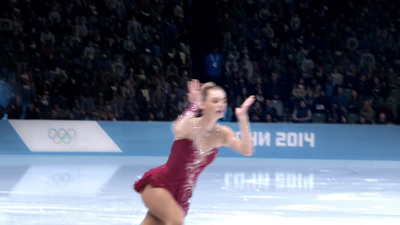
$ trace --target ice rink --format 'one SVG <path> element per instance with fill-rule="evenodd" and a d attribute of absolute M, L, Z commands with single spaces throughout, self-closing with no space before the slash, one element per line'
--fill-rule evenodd
<path fill-rule="evenodd" d="M 393 225 L 400 225 L 400 163 L 396 161 L 315 160 L 301 159 L 274 159 L 244 158 L 217 158 L 200 176 L 191 203 L 191 208 L 185 221 L 185 225 L 293 224 L 322 225 L 329 224 L 374 225 L 378 224 Z M 145 215 L 146 210 L 138 194 L 131 188 L 133 184 L 144 172 L 165 162 L 167 157 L 63 155 L 0 155 L 0 225 L 19 225 L 30 224 L 51 225 L 66 224 L 71 225 L 86 224 L 106 225 L 117 224 L 140 224 Z"/>

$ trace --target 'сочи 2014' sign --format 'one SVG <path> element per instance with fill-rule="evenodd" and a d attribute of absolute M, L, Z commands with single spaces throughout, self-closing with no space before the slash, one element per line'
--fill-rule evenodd
<path fill-rule="evenodd" d="M 314 148 L 315 144 L 316 136 L 314 132 L 284 132 L 280 131 L 274 132 L 252 131 L 252 137 L 254 146 L 264 146 L 287 147 L 309 147 Z M 235 133 L 239 139 L 240 136 L 240 131 Z"/>

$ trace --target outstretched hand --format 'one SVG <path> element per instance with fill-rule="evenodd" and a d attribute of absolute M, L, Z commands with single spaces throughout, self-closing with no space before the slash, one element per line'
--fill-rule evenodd
<path fill-rule="evenodd" d="M 248 112 L 249 107 L 253 104 L 255 100 L 255 96 L 253 95 L 251 96 L 250 96 L 242 103 L 241 107 L 236 108 L 235 111 L 236 116 L 238 119 L 241 118 L 247 118 L 248 114 L 247 112 Z"/>
<path fill-rule="evenodd" d="M 187 82 L 188 87 L 188 91 L 187 95 L 188 97 L 188 101 L 193 104 L 199 105 L 201 102 L 201 88 L 202 84 L 197 80 L 195 79 Z"/>

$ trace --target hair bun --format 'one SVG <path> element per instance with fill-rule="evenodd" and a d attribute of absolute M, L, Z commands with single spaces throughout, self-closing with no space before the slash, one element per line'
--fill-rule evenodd
<path fill-rule="evenodd" d="M 201 90 L 204 91 L 206 90 L 217 86 L 214 82 L 208 82 L 204 83 L 201 87 Z"/>
<path fill-rule="evenodd" d="M 219 89 L 217 88 L 223 89 L 215 83 L 213 82 L 207 82 L 205 83 L 201 86 L 201 92 L 204 99 L 205 99 L 209 90 L 212 89 L 216 88 Z"/>

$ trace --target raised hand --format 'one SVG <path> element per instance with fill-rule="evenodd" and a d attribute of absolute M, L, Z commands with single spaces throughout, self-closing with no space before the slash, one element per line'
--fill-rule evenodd
<path fill-rule="evenodd" d="M 188 101 L 191 103 L 198 105 L 200 105 L 202 96 L 201 95 L 201 86 L 202 84 L 197 80 L 195 79 L 187 82 L 188 88 Z"/>
<path fill-rule="evenodd" d="M 251 96 L 250 96 L 242 103 L 241 107 L 236 108 L 235 111 L 236 116 L 238 119 L 243 118 L 247 118 L 248 114 L 247 112 L 248 112 L 249 107 L 253 104 L 255 100 L 255 96 L 253 95 Z"/>

